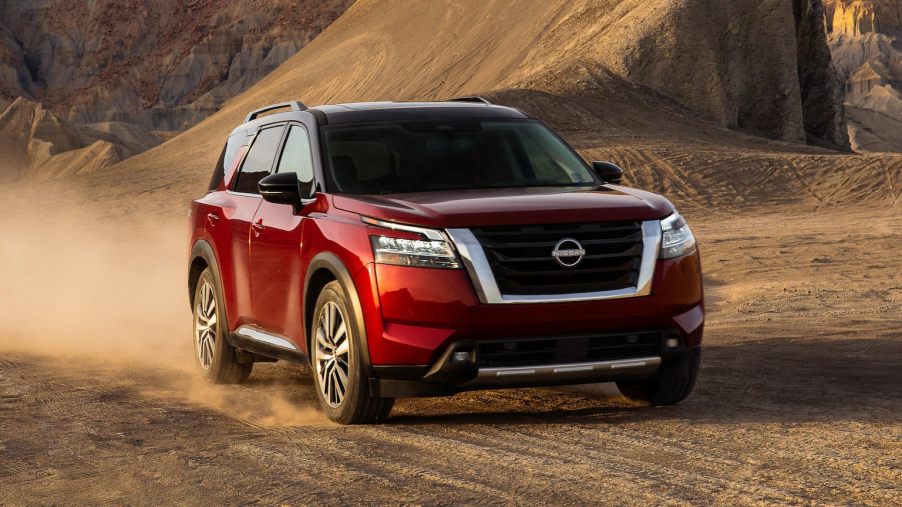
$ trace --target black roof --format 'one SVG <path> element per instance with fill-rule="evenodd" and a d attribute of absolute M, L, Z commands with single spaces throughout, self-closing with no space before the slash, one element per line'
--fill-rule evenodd
<path fill-rule="evenodd" d="M 519 110 L 503 106 L 474 102 L 450 102 L 367 102 L 314 106 L 306 110 L 317 116 L 321 123 L 334 124 L 377 121 L 431 119 L 462 119 L 473 118 L 524 119 L 530 117 Z M 315 111 L 320 112 L 325 118 L 325 123 L 322 116 Z"/>

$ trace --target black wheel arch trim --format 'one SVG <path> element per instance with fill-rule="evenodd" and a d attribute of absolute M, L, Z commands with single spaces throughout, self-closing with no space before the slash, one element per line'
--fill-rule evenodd
<path fill-rule="evenodd" d="M 318 254 L 311 259 L 305 276 L 303 304 L 303 320 L 309 350 L 310 336 L 310 324 L 307 320 L 306 310 L 307 304 L 307 296 L 311 278 L 319 269 L 327 269 L 339 283 L 350 303 L 354 321 L 357 325 L 359 339 L 357 344 L 362 352 L 360 356 L 365 374 L 369 375 L 372 370 L 368 345 L 368 340 L 365 322 L 359 296 L 351 274 L 341 259 L 333 253 L 326 251 Z M 308 356 L 312 357 L 308 350 Z"/>
<path fill-rule="evenodd" d="M 189 304 L 191 304 L 194 296 L 192 289 L 191 271 L 191 267 L 197 259 L 202 259 L 211 270 L 216 282 L 221 289 L 222 285 L 219 267 L 212 246 L 204 239 L 199 239 L 193 244 L 189 263 L 188 280 Z"/>
<path fill-rule="evenodd" d="M 225 303 L 225 296 L 222 292 L 223 288 L 220 269 L 213 248 L 207 240 L 203 239 L 199 239 L 194 244 L 192 248 L 189 264 L 188 280 L 189 304 L 193 305 L 193 299 L 194 295 L 191 286 L 191 278 L 190 266 L 194 264 L 195 260 L 202 259 L 210 270 L 217 286 L 217 295 L 220 299 L 220 306 L 224 321 L 225 332 L 223 334 L 233 347 L 239 348 L 233 339 L 232 333 L 228 324 L 229 322 L 227 313 L 228 309 Z"/>

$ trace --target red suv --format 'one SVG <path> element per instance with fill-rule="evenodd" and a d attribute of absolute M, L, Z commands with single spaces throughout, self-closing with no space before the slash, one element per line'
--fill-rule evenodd
<path fill-rule="evenodd" d="M 361 103 L 307 107 L 295 101 L 253 111 L 228 137 L 205 196 L 193 202 L 190 220 L 189 290 L 194 314 L 194 339 L 197 361 L 206 378 L 215 382 L 242 382 L 256 362 L 281 359 L 310 363 L 319 400 L 328 417 L 342 423 L 374 422 L 386 418 L 396 397 L 450 395 L 463 390 L 615 381 L 626 397 L 654 404 L 674 404 L 689 395 L 697 375 L 704 317 L 700 262 L 693 233 L 671 204 L 660 195 L 618 186 L 623 170 L 608 162 L 585 163 L 555 132 L 527 113 L 474 98 L 428 103 Z M 261 116 L 282 107 L 288 111 Z"/>

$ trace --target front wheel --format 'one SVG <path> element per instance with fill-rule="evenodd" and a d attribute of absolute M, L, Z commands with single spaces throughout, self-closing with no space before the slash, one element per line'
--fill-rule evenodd
<path fill-rule="evenodd" d="M 697 378 L 700 365 L 700 350 L 696 348 L 688 351 L 687 356 L 674 364 L 663 366 L 656 379 L 617 382 L 618 388 L 624 396 L 634 401 L 646 402 L 652 405 L 674 405 L 685 399 L 691 393 Z"/>
<path fill-rule="evenodd" d="M 324 411 L 331 420 L 343 424 L 355 424 L 376 422 L 387 418 L 395 399 L 375 397 L 370 394 L 367 376 L 365 372 L 358 340 L 362 339 L 361 333 L 351 315 L 348 300 L 341 286 L 336 280 L 325 286 L 318 297 L 311 326 L 312 339 L 310 345 L 313 373 L 317 396 Z"/>
<path fill-rule="evenodd" d="M 227 327 L 220 293 L 211 270 L 207 268 L 201 274 L 198 280 L 193 300 L 194 328 L 193 338 L 196 362 L 202 375 L 209 381 L 222 384 L 241 383 L 249 377 L 254 363 L 239 363 L 236 350 L 226 339 Z"/>

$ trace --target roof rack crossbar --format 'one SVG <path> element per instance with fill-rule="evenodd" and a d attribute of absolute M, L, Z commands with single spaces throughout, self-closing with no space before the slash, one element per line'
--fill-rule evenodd
<path fill-rule="evenodd" d="M 492 103 L 486 99 L 480 96 L 466 96 L 462 97 L 459 97 L 446 100 L 446 101 L 451 102 L 469 102 L 480 103 L 488 105 L 492 105 Z"/>
<path fill-rule="evenodd" d="M 293 111 L 301 111 L 308 108 L 301 101 L 288 101 L 286 102 L 272 104 L 249 112 L 245 119 L 245 123 L 256 119 L 261 114 L 273 110 L 285 108 L 289 108 Z"/>

